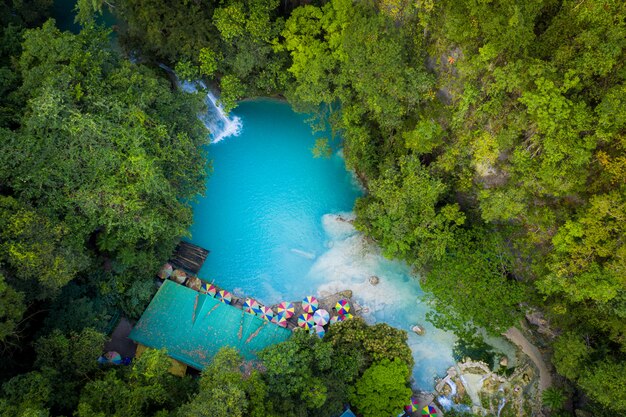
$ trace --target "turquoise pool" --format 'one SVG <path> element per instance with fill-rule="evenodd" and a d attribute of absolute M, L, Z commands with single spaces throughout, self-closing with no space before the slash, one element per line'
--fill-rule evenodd
<path fill-rule="evenodd" d="M 372 323 L 382 321 L 409 331 L 409 341 L 416 361 L 414 372 L 415 387 L 432 390 L 434 375 L 444 375 L 446 368 L 453 364 L 452 347 L 456 339 L 453 334 L 436 329 L 426 322 L 425 315 L 429 310 L 416 278 L 411 276 L 409 268 L 400 262 L 384 259 L 376 248 L 366 243 L 348 222 L 354 202 L 361 192 L 352 175 L 346 171 L 340 151 L 328 159 L 314 159 L 311 152 L 315 140 L 304 116 L 294 113 L 286 103 L 273 100 L 244 101 L 235 112 L 242 122 L 242 133 L 209 145 L 214 171 L 207 184 L 207 194 L 195 206 L 191 240 L 211 251 L 199 275 L 239 294 L 250 295 L 268 304 L 286 300 L 297 300 L 308 294 L 319 294 L 347 289 L 354 291 L 354 299 L 370 311 L 364 316 Z M 409 330 L 416 322 L 426 327 L 426 335 L 419 337 Z M 381 282 L 376 286 L 369 284 L 369 277 L 377 275 Z"/>

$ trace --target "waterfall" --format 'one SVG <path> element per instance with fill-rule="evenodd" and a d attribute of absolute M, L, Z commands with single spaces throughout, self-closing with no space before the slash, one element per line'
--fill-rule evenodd
<path fill-rule="evenodd" d="M 497 412 L 497 417 L 500 417 L 500 414 L 506 403 L 506 398 L 504 392 L 504 387 L 501 385 L 498 391 L 503 393 L 503 396 L 500 401 Z"/>
<path fill-rule="evenodd" d="M 184 91 L 188 93 L 195 93 L 200 89 L 206 92 L 205 103 L 207 106 L 207 112 L 199 115 L 199 118 L 207 128 L 210 133 L 212 143 L 216 143 L 230 136 L 238 136 L 241 132 L 242 126 L 242 122 L 240 118 L 236 116 L 228 116 L 225 112 L 220 104 L 218 99 L 207 87 L 201 80 L 191 82 L 187 81 L 181 82 L 175 74 L 172 69 L 163 64 L 159 64 L 160 67 L 174 76 L 179 87 Z"/>
<path fill-rule="evenodd" d="M 449 397 L 454 397 L 457 393 L 457 388 L 456 383 L 449 378 L 447 380 L 446 378 L 446 383 L 450 386 L 451 390 Z"/>
<path fill-rule="evenodd" d="M 457 385 L 448 375 L 444 380 L 445 383 L 450 386 L 451 391 L 448 396 L 441 395 L 437 397 L 437 400 L 443 409 L 447 411 L 453 409 L 459 412 L 463 413 L 467 413 L 471 411 L 470 407 L 464 404 L 455 404 L 453 400 L 457 393 Z"/>
<path fill-rule="evenodd" d="M 506 399 L 507 398 L 503 397 L 500 402 L 500 403 L 498 407 L 497 413 L 497 417 L 500 417 L 500 414 L 502 410 L 506 403 Z"/>
<path fill-rule="evenodd" d="M 212 143 L 216 143 L 230 136 L 237 136 L 241 133 L 242 123 L 239 117 L 235 116 L 227 116 L 216 98 L 211 91 L 207 89 L 207 96 L 205 100 L 208 107 L 208 110 L 206 114 L 200 116 L 200 118 L 211 133 L 212 139 Z"/>

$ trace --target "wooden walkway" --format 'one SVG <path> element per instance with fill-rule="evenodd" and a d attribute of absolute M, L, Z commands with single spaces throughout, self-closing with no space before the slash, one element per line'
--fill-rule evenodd
<path fill-rule="evenodd" d="M 183 269 L 195 275 L 197 275 L 210 251 L 188 242 L 181 241 L 177 246 L 171 259 L 170 262 L 174 267 L 176 269 Z"/>

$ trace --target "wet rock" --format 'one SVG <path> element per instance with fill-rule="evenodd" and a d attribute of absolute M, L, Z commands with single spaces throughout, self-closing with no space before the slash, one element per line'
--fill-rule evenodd
<path fill-rule="evenodd" d="M 370 276 L 369 281 L 371 285 L 375 286 L 379 284 L 380 280 L 381 279 L 377 276 L 373 275 L 374 276 Z"/>
<path fill-rule="evenodd" d="M 350 299 L 352 298 L 353 294 L 352 290 L 345 290 L 338 293 L 338 294 L 343 297 Z"/>
<path fill-rule="evenodd" d="M 421 336 L 425 335 L 426 331 L 426 330 L 423 326 L 419 325 L 414 325 L 411 329 L 412 331 L 420 336 Z"/>

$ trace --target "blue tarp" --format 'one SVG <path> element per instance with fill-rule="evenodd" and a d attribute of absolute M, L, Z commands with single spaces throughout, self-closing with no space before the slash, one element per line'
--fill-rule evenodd
<path fill-rule="evenodd" d="M 340 417 L 356 417 L 354 413 L 348 408 Z"/>

